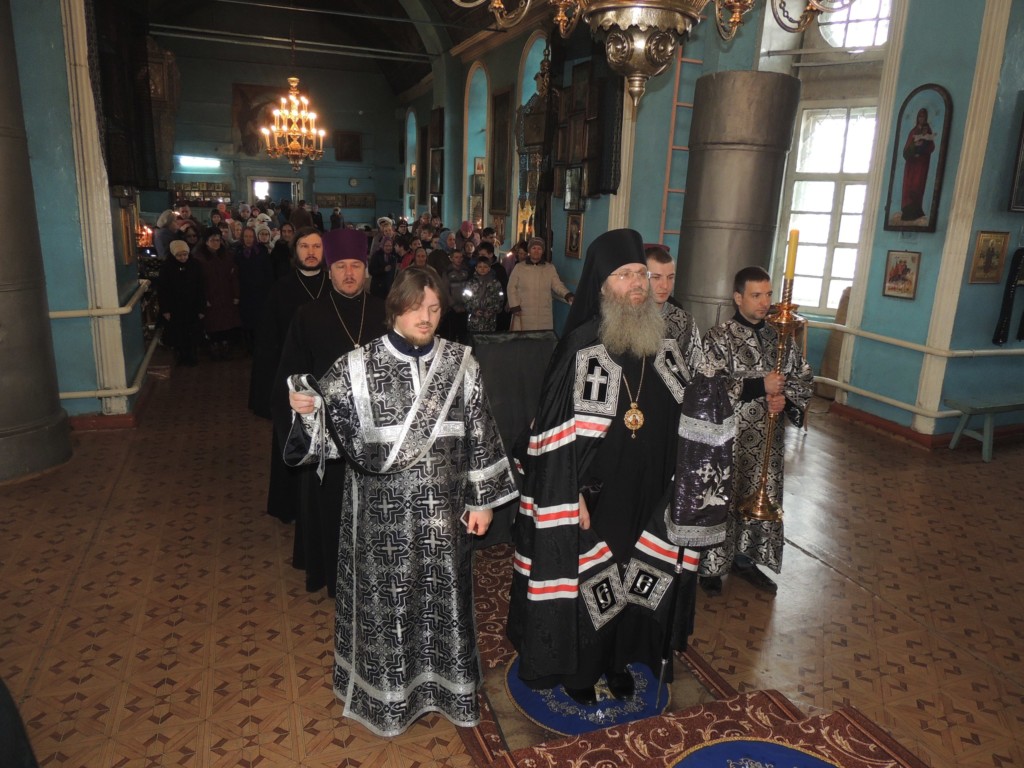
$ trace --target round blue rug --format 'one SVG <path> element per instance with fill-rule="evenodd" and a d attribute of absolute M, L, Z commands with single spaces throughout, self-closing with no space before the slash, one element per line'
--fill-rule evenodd
<path fill-rule="evenodd" d="M 506 687 L 509 697 L 524 716 L 541 727 L 564 736 L 577 735 L 662 714 L 669 703 L 670 693 L 666 685 L 663 690 L 659 708 L 655 708 L 657 677 L 643 664 L 633 664 L 628 668 L 634 679 L 636 695 L 628 700 L 621 701 L 613 698 L 603 677 L 595 687 L 599 702 L 591 707 L 583 707 L 568 696 L 562 686 L 549 689 L 532 689 L 525 685 L 518 677 L 518 655 L 506 671 Z"/>
<path fill-rule="evenodd" d="M 697 747 L 675 764 L 674 768 L 722 768 L 727 765 L 733 768 L 767 768 L 774 766 L 789 768 L 840 768 L 834 764 L 809 753 L 771 741 L 752 739 L 726 739 Z"/>

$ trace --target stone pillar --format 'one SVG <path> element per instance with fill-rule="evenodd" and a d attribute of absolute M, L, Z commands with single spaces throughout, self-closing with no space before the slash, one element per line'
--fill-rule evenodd
<path fill-rule="evenodd" d="M 24 202 L 34 200 L 15 51 L 10 0 L 0 0 L 0 71 L 6 74 L 0 81 L 0 177 L 6 181 L 0 187 L 0 210 L 17 211 L 18 224 L 7 230 L 0 266 L 0 482 L 43 470 L 66 461 L 72 455 L 67 415 L 60 404 L 51 334 L 42 257 L 38 237 L 38 225 L 34 208 Z"/>
<path fill-rule="evenodd" d="M 800 80 L 784 74 L 751 71 L 726 71 L 706 75 L 697 80 L 689 145 L 690 153 L 680 234 L 675 296 L 694 316 L 702 331 L 733 315 L 732 280 L 739 268 L 755 265 L 768 269 L 774 244 L 787 155 L 791 145 L 800 89 Z"/>

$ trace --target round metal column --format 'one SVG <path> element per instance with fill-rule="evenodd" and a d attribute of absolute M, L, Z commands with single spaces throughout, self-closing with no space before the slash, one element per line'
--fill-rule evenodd
<path fill-rule="evenodd" d="M 43 470 L 66 461 L 72 455 L 67 415 L 60 405 L 43 269 L 31 177 L 15 51 L 10 0 L 0 0 L 0 70 L 6 74 L 0 81 L 0 177 L 7 182 L 0 186 L 0 210 L 18 211 L 18 225 L 7 230 L 0 265 L 0 482 Z"/>
<path fill-rule="evenodd" d="M 783 74 L 751 71 L 731 71 L 707 74 L 697 81 L 689 143 L 690 149 L 674 296 L 693 314 L 702 331 L 733 315 L 732 282 L 737 270 L 754 264 L 768 269 L 772 252 L 787 155 L 790 148 L 800 91 L 800 80 Z"/>

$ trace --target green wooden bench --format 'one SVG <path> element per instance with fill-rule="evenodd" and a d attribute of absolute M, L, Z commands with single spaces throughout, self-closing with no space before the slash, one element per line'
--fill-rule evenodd
<path fill-rule="evenodd" d="M 961 416 L 950 443 L 949 448 L 956 449 L 962 434 L 979 440 L 982 444 L 982 457 L 985 462 L 990 462 L 992 458 L 993 428 L 994 414 L 1024 410 L 1024 401 L 1010 402 L 999 402 L 978 398 L 945 398 L 943 402 L 951 408 L 961 412 Z M 984 416 L 981 432 L 968 428 L 968 423 L 973 416 Z"/>

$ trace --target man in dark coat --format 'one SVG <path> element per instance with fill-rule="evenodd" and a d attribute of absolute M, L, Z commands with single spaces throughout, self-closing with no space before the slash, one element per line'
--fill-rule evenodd
<path fill-rule="evenodd" d="M 354 349 L 386 333 L 384 300 L 364 292 L 367 258 L 365 237 L 356 230 L 340 229 L 323 235 L 324 261 L 329 273 L 330 286 L 319 298 L 300 307 L 295 314 L 283 346 L 272 392 L 272 410 L 280 445 L 284 443 L 291 425 L 287 380 L 293 374 L 310 373 L 317 379 L 322 378 L 336 361 Z M 307 591 L 314 592 L 326 586 L 329 596 L 335 596 L 340 511 L 345 487 L 345 466 L 343 458 L 326 463 L 322 483 L 314 467 L 304 466 L 297 469 L 301 476 L 292 565 L 305 571 Z"/>
<path fill-rule="evenodd" d="M 299 307 L 324 295 L 329 283 L 328 275 L 323 269 L 323 243 L 321 234 L 311 226 L 298 232 L 292 241 L 292 268 L 274 284 L 264 304 L 255 339 L 250 382 L 249 407 L 256 415 L 271 419 L 271 394 L 285 338 L 295 312 Z M 295 519 L 295 502 L 298 492 L 298 476 L 295 470 L 284 464 L 276 435 L 272 438 L 270 483 L 267 505 L 268 513 L 288 523 Z"/>

